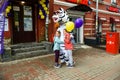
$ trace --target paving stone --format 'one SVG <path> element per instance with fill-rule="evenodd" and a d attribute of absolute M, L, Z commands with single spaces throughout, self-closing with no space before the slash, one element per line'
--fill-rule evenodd
<path fill-rule="evenodd" d="M 118 79 L 120 75 L 120 63 L 119 65 L 120 59 L 120 54 L 116 55 L 113 56 L 113 55 L 106 54 L 105 50 L 94 48 L 89 47 L 91 48 L 86 47 L 88 48 L 81 48 L 74 51 L 73 56 L 76 63 L 74 68 L 70 69 L 65 66 L 67 65 L 63 65 L 61 68 L 57 69 L 56 69 L 53 67 L 54 63 L 54 54 L 46 56 L 44 56 L 33 58 L 19 60 L 8 62 L 0 63 L 0 80 L 111 80 Z"/>

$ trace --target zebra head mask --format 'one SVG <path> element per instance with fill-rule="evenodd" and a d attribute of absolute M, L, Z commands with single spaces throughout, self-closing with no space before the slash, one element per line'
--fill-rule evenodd
<path fill-rule="evenodd" d="M 69 19 L 66 11 L 62 8 L 58 9 L 60 10 L 55 11 L 52 17 L 54 22 L 64 22 L 64 23 L 68 21 L 69 21 Z"/>

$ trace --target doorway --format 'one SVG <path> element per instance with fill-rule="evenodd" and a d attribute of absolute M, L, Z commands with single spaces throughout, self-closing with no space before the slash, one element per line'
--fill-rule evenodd
<path fill-rule="evenodd" d="M 83 32 L 83 24 L 80 28 L 76 28 L 73 30 L 74 38 L 76 43 L 80 43 L 83 44 L 84 43 Z M 71 21 L 76 22 L 74 21 L 78 18 L 82 18 L 83 19 L 82 15 L 81 17 L 74 16 L 70 16 L 71 20 Z"/>
<path fill-rule="evenodd" d="M 26 4 L 24 5 L 16 3 L 14 3 L 13 6 L 12 10 L 13 18 L 13 28 L 12 26 L 13 38 L 12 36 L 13 40 L 13 44 L 20 43 L 30 42 L 34 42 L 35 40 L 35 25 L 34 20 L 35 22 L 34 18 L 35 20 L 34 16 L 35 18 L 34 14 L 35 10 L 34 12 L 34 5 L 30 4 Z"/>

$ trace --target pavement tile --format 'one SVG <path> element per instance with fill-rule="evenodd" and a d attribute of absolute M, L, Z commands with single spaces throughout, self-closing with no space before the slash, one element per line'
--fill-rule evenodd
<path fill-rule="evenodd" d="M 105 52 L 105 50 L 103 50 L 95 48 L 87 47 L 89 48 L 81 48 L 74 51 L 73 56 L 74 60 L 76 63 L 74 68 L 70 69 L 65 66 L 67 65 L 63 65 L 61 68 L 57 69 L 56 70 L 53 66 L 54 64 L 54 53 L 49 55 L 36 57 L 34 58 L 19 60 L 8 62 L 0 63 L 0 80 L 113 80 L 119 78 L 120 72 L 120 63 L 119 65 L 120 59 L 120 54 L 116 55 L 110 55 Z"/>

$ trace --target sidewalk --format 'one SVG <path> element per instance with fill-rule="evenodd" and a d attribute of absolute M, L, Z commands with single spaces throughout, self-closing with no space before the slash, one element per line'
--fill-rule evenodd
<path fill-rule="evenodd" d="M 116 78 L 119 78 L 120 74 L 120 54 L 116 55 L 111 55 L 106 53 L 105 50 L 103 50 L 95 48 L 88 47 L 86 48 L 85 46 L 81 48 L 75 51 L 74 51 L 73 55 L 75 62 L 76 62 L 75 67 L 70 69 L 65 66 L 67 65 L 63 65 L 62 68 L 56 69 L 53 67 L 54 63 L 54 54 L 51 54 L 43 56 L 39 56 L 37 57 L 20 60 L 13 61 L 9 62 L 0 63 L 0 80 L 116 80 L 114 79 L 119 80 Z"/>

